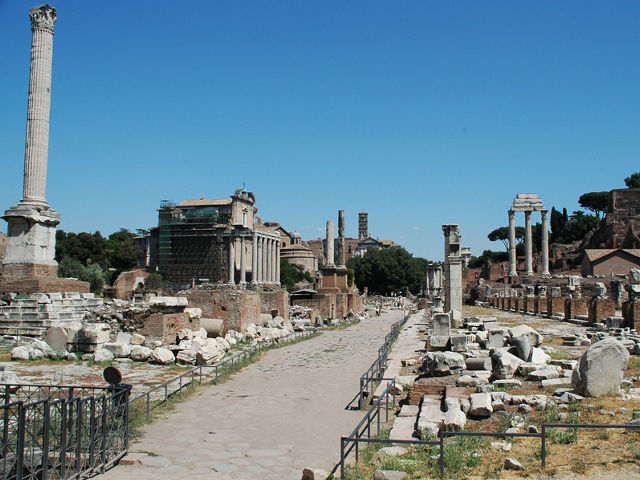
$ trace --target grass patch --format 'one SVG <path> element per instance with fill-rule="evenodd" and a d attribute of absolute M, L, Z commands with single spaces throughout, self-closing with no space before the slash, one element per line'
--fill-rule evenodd
<path fill-rule="evenodd" d="M 390 444 L 382 443 L 368 444 L 368 445 L 360 450 L 359 460 L 357 464 L 346 466 L 345 478 L 351 480 L 368 480 L 372 478 L 376 469 L 401 471 L 407 473 L 407 478 L 413 480 L 439 477 L 440 472 L 439 463 L 439 445 L 418 445 L 409 447 L 407 453 L 401 456 L 389 457 L 381 461 L 376 460 L 377 452 L 381 448 Z M 488 440 L 477 437 L 456 437 L 445 442 L 444 456 L 445 478 L 463 478 L 474 470 L 482 461 L 482 451 L 488 447 Z M 384 432 L 381 438 L 388 438 L 388 432 Z"/>
<path fill-rule="evenodd" d="M 323 326 L 322 329 L 323 330 L 331 331 L 336 330 L 342 330 L 350 327 L 359 323 L 360 322 L 359 318 L 355 317 L 355 318 L 346 321 L 342 321 L 337 325 L 333 325 Z"/>
<path fill-rule="evenodd" d="M 636 356 L 630 356 L 625 374 L 626 377 L 635 376 L 639 376 L 640 374 L 640 357 Z"/>

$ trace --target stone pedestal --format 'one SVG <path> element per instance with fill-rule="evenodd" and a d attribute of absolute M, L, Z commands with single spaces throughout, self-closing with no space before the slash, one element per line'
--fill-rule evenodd
<path fill-rule="evenodd" d="M 626 326 L 632 329 L 636 329 L 640 328 L 640 302 L 636 301 L 629 301 L 623 303 L 622 310 L 625 321 Z"/>
<path fill-rule="evenodd" d="M 555 315 L 562 314 L 564 315 L 565 311 L 565 299 L 560 297 L 549 297 L 547 300 L 547 317 L 551 317 Z"/>
<path fill-rule="evenodd" d="M 533 310 L 536 315 L 541 315 L 546 313 L 547 311 L 547 298 L 545 297 L 536 297 L 534 300 L 534 310 Z"/>
<path fill-rule="evenodd" d="M 322 276 L 321 285 L 318 289 L 318 292 L 329 293 L 327 292 L 340 293 L 346 293 L 350 290 L 348 284 L 347 267 L 329 267 L 329 266 L 322 269 Z"/>
<path fill-rule="evenodd" d="M 571 298 L 566 300 L 565 305 L 565 319 L 576 319 L 580 316 L 588 316 L 588 300 L 586 299 Z"/>
<path fill-rule="evenodd" d="M 588 317 L 588 321 L 593 324 L 603 322 L 607 317 L 611 317 L 615 316 L 615 302 L 611 300 L 607 299 L 600 299 L 594 298 L 589 301 Z"/>

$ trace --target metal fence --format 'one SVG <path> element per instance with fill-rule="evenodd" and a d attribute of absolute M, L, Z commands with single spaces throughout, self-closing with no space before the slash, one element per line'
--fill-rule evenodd
<path fill-rule="evenodd" d="M 370 393 L 372 393 L 377 385 L 384 380 L 384 373 L 386 369 L 388 356 L 392 345 L 398 336 L 402 327 L 408 319 L 409 315 L 405 315 L 403 319 L 393 324 L 389 333 L 385 335 L 385 339 L 383 344 L 378 351 L 378 357 L 364 374 L 360 378 L 360 384 L 358 400 L 358 408 L 362 410 Z"/>
<path fill-rule="evenodd" d="M 379 434 L 381 430 L 382 409 L 384 409 L 385 423 L 389 422 L 389 408 L 395 410 L 395 383 L 392 379 L 388 384 L 381 396 L 373 405 L 362 420 L 349 436 L 341 437 L 340 460 L 333 470 L 334 475 L 338 467 L 340 471 L 340 480 L 345 478 L 345 463 L 351 453 L 355 451 L 355 462 L 359 461 L 359 443 L 377 443 L 411 445 L 427 445 L 439 447 L 438 462 L 440 476 L 445 476 L 445 450 L 447 438 L 459 436 L 478 437 L 519 438 L 517 437 L 540 438 L 541 444 L 540 455 L 542 468 L 546 468 L 546 460 L 549 453 L 546 446 L 549 429 L 557 428 L 566 429 L 623 429 L 640 431 L 640 424 L 584 424 L 562 423 L 542 424 L 540 432 L 534 433 L 516 433 L 496 432 L 440 431 L 438 440 L 404 440 L 372 438 L 372 430 L 375 430 L 374 435 Z M 392 396 L 391 407 L 389 400 Z"/>
<path fill-rule="evenodd" d="M 215 384 L 222 378 L 230 376 L 248 363 L 257 355 L 263 351 L 271 348 L 277 344 L 287 344 L 317 334 L 317 331 L 304 331 L 300 332 L 294 332 L 286 336 L 258 343 L 231 356 L 213 365 L 200 365 L 188 371 L 150 389 L 130 399 L 132 406 L 135 402 L 137 408 L 142 401 L 144 412 L 148 416 L 154 408 L 168 404 L 169 398 L 176 394 L 180 395 L 189 387 L 207 382 Z"/>
<path fill-rule="evenodd" d="M 34 385 L 6 385 L 4 389 L 4 401 L 0 408 L 0 427 L 2 438 L 0 445 L 0 478 L 10 480 L 32 479 L 36 480 L 81 478 L 103 472 L 128 452 L 128 401 L 130 386 L 125 385 L 103 388 L 68 386 L 53 387 Z"/>

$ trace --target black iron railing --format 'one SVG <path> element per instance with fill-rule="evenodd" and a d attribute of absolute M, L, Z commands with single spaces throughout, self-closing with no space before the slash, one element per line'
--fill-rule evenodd
<path fill-rule="evenodd" d="M 2 437 L 0 445 L 0 479 L 19 480 L 76 479 L 103 472 L 126 454 L 128 449 L 128 401 L 130 386 L 125 385 L 103 388 L 68 386 L 53 387 L 33 385 L 6 385 L 4 391 L 4 401 L 0 408 L 0 429 Z"/>
<path fill-rule="evenodd" d="M 372 393 L 378 384 L 384 380 L 384 373 L 386 369 L 388 356 L 393 343 L 397 338 L 403 326 L 409 317 L 409 315 L 405 315 L 403 319 L 393 324 L 389 333 L 385 335 L 385 339 L 383 344 L 378 351 L 378 357 L 364 374 L 360 378 L 360 384 L 358 400 L 358 408 L 362 409 L 364 406 L 370 393 Z"/>
<path fill-rule="evenodd" d="M 570 429 L 608 429 L 622 429 L 640 431 L 640 424 L 582 424 L 566 423 L 542 424 L 540 432 L 530 433 L 483 432 L 453 431 L 440 431 L 438 440 L 417 440 L 372 438 L 372 428 L 376 428 L 374 433 L 379 434 L 381 430 L 381 408 L 385 410 L 385 423 L 389 422 L 389 397 L 393 396 L 391 409 L 395 408 L 394 382 L 389 382 L 388 386 L 380 397 L 373 405 L 363 419 L 349 436 L 341 437 L 340 460 L 331 473 L 335 474 L 338 469 L 340 470 L 340 479 L 344 479 L 346 461 L 351 453 L 355 451 L 355 463 L 359 461 L 359 443 L 366 443 L 400 444 L 405 446 L 428 445 L 439 447 L 438 462 L 440 477 L 445 475 L 445 455 L 446 439 L 452 437 L 487 437 L 510 438 L 540 438 L 541 444 L 540 455 L 542 468 L 546 468 L 546 460 L 549 453 L 546 449 L 548 430 L 553 428 Z M 375 426 L 371 427 L 376 419 Z"/>

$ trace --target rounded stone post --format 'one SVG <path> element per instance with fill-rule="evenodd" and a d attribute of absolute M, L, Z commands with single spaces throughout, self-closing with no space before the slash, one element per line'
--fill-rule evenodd
<path fill-rule="evenodd" d="M 516 248 L 515 225 L 515 211 L 509 210 L 508 214 L 509 216 L 508 243 L 509 247 L 509 276 L 512 277 L 517 276 L 517 269 L 516 265 L 517 261 L 516 256 Z"/>
<path fill-rule="evenodd" d="M 28 104 L 25 151 L 23 195 L 23 200 L 29 203 L 46 203 L 46 185 L 48 154 L 51 87 L 52 57 L 54 27 L 56 20 L 56 10 L 46 4 L 30 9 L 30 15 L 32 30 L 32 40 Z"/>
<path fill-rule="evenodd" d="M 549 257 L 548 234 L 548 210 L 541 210 L 542 235 L 541 243 L 542 257 L 542 275 L 549 275 Z"/>
<path fill-rule="evenodd" d="M 525 244 L 526 266 L 526 275 L 528 276 L 533 275 L 532 254 L 532 238 L 531 215 L 531 211 L 525 211 Z"/>

